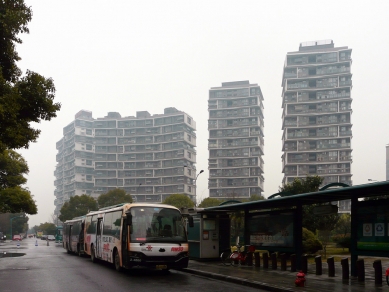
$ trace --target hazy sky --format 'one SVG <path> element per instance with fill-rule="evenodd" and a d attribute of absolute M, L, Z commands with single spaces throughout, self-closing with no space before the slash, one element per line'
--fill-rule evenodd
<path fill-rule="evenodd" d="M 353 155 L 352 173 L 354 185 L 367 183 L 368 178 L 385 181 L 385 146 L 389 141 L 388 125 L 387 78 L 389 60 L 387 56 L 389 28 L 388 19 L 389 1 L 346 1 L 173 1 L 86 1 L 27 0 L 33 11 L 33 18 L 29 26 L 30 34 L 22 36 L 23 44 L 16 47 L 23 60 L 18 64 L 24 72 L 28 69 L 53 78 L 57 91 L 55 100 L 63 105 L 56 119 L 36 125 L 43 131 L 40 138 L 26 150 L 20 151 L 29 164 L 28 186 L 37 202 L 39 215 L 30 216 L 30 226 L 46 222 L 54 210 L 54 176 L 56 152 L 55 143 L 62 138 L 62 129 L 74 119 L 74 115 L 81 109 L 90 110 L 95 118 L 104 116 L 110 111 L 118 111 L 123 116 L 135 115 L 136 111 L 146 110 L 153 114 L 162 114 L 165 107 L 174 107 L 191 115 L 197 123 L 197 170 L 205 169 L 197 181 L 197 197 L 203 198 L 208 196 L 207 104 L 209 88 L 219 86 L 222 82 L 246 80 L 260 85 L 264 96 L 265 146 L 264 162 L 265 196 L 276 193 L 282 181 L 281 164 L 281 90 L 282 72 L 286 53 L 298 50 L 299 42 L 332 39 L 336 46 L 352 47 L 353 98 L 352 109 L 353 137 L 352 141 Z"/>

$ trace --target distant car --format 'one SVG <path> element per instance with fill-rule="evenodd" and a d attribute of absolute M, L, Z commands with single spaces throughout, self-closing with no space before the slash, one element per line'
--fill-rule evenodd
<path fill-rule="evenodd" d="M 21 241 L 22 239 L 21 235 L 13 235 L 13 240 L 16 241 Z"/>
<path fill-rule="evenodd" d="M 47 239 L 47 235 L 42 235 L 41 238 L 41 240 L 46 240 Z"/>
<path fill-rule="evenodd" d="M 55 236 L 53 235 L 48 235 L 47 238 L 48 241 L 55 241 Z"/>
<path fill-rule="evenodd" d="M 0 240 L 5 240 L 6 238 L 3 233 L 4 232 L 0 232 Z"/>

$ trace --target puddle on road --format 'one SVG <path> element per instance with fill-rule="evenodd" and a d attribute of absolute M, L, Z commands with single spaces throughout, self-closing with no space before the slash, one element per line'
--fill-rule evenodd
<path fill-rule="evenodd" d="M 20 257 L 26 255 L 26 253 L 22 253 L 8 252 L 0 252 L 0 258 L 11 257 Z"/>

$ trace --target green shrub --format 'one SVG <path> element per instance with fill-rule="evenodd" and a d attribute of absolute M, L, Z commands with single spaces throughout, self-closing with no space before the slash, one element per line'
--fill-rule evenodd
<path fill-rule="evenodd" d="M 314 233 L 305 228 L 303 228 L 303 234 L 302 238 L 303 242 L 303 252 L 306 253 L 310 253 L 312 254 L 317 252 L 318 251 L 323 249 L 323 247 L 320 241 L 315 237 Z"/>
<path fill-rule="evenodd" d="M 343 235 L 345 234 L 339 234 L 332 236 L 332 241 L 335 242 L 337 247 L 346 248 L 350 248 L 351 244 L 351 235 L 349 234 Z"/>

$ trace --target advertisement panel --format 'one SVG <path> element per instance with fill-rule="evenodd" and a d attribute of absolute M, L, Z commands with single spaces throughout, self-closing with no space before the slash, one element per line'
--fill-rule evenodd
<path fill-rule="evenodd" d="M 389 251 L 389 202 L 385 200 L 386 201 L 372 201 L 360 202 L 360 206 L 358 209 L 358 214 L 357 218 L 358 226 L 358 234 L 357 249 L 367 251 Z"/>
<path fill-rule="evenodd" d="M 255 245 L 258 248 L 268 248 L 273 247 L 290 248 L 294 247 L 293 235 L 294 236 L 294 212 L 289 212 L 287 213 L 272 213 L 256 215 L 251 216 L 248 221 L 249 225 L 250 243 L 251 245 Z"/>

